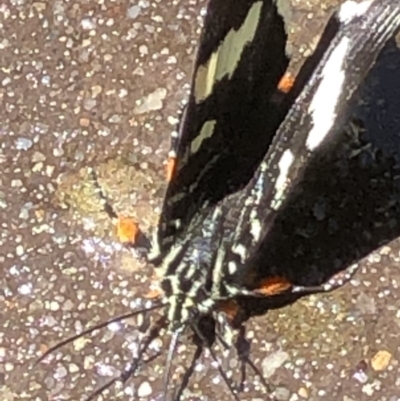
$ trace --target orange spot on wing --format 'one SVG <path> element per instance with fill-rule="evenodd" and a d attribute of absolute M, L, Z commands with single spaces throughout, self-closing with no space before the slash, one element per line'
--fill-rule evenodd
<path fill-rule="evenodd" d="M 139 227 L 138 223 L 131 218 L 129 217 L 119 217 L 117 223 L 117 234 L 120 241 L 124 243 L 135 243 L 137 236 L 139 232 Z"/>
<path fill-rule="evenodd" d="M 259 284 L 257 289 L 254 291 L 257 293 L 266 296 L 271 296 L 279 294 L 288 290 L 292 287 L 292 283 L 282 277 L 276 276 L 266 279 L 262 280 Z"/>
<path fill-rule="evenodd" d="M 289 72 L 288 72 L 286 72 L 283 76 L 278 84 L 278 90 L 286 94 L 287 92 L 288 94 L 294 85 L 295 79 Z"/>
<path fill-rule="evenodd" d="M 169 157 L 167 161 L 166 168 L 166 179 L 168 183 L 172 181 L 173 178 L 175 173 L 176 167 L 177 162 L 175 157 Z"/>

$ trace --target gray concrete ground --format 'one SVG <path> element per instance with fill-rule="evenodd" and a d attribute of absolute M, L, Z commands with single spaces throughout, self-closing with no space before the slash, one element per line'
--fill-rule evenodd
<path fill-rule="evenodd" d="M 117 211 L 135 216 L 146 231 L 156 223 L 164 189 L 162 166 L 181 101 L 187 92 L 204 1 L 53 1 L 6 0 L 0 3 L 0 160 L 0 263 L 0 400 L 79 400 L 126 366 L 137 344 L 140 322 L 134 319 L 63 348 L 32 370 L 32 364 L 49 346 L 95 323 L 146 305 L 152 271 L 119 246 L 108 218 L 102 211 L 85 167 L 96 167 L 100 182 Z M 301 206 L 304 218 L 288 218 L 273 246 L 276 260 L 302 265 L 307 277 L 317 263 L 350 264 L 361 258 L 359 272 L 350 284 L 332 293 L 306 297 L 288 306 L 247 321 L 252 358 L 275 388 L 275 400 L 400 401 L 400 311 L 399 227 L 398 159 L 399 145 L 400 54 L 394 43 L 384 53 L 365 90 L 358 114 L 366 122 L 366 138 L 347 141 L 353 161 L 332 161 L 332 170 L 311 176 L 308 182 L 327 182 L 329 198 L 318 193 Z M 293 1 L 286 5 L 294 64 L 310 53 L 316 36 L 338 0 Z M 161 399 L 163 357 L 142 370 L 126 387 L 112 388 L 98 400 Z M 207 351 L 200 360 L 183 398 L 193 400 L 232 400 Z M 174 380 L 179 380 L 192 354 L 189 340 L 179 347 Z M 258 401 L 265 399 L 260 390 L 258 379 L 251 377 L 240 399 Z M 237 359 L 231 351 L 220 358 L 228 374 L 238 368 Z M 154 347 L 166 346 L 163 338 Z"/>

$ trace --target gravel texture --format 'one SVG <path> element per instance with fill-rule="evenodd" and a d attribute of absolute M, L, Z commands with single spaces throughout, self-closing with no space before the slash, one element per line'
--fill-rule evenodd
<path fill-rule="evenodd" d="M 0 312 L 0 401 L 80 400 L 126 366 L 136 349 L 141 329 L 149 323 L 140 317 L 112 326 L 56 351 L 52 356 L 33 368 L 34 361 L 51 346 L 85 328 L 134 308 L 146 307 L 153 271 L 118 244 L 110 221 L 103 211 L 86 168 L 95 168 L 105 192 L 117 211 L 137 218 L 145 232 L 155 226 L 165 188 L 163 164 L 181 105 L 187 94 L 205 1 L 122 0 L 80 1 L 57 0 L 49 1 L 5 0 L 0 3 L 0 182 Z M 298 282 L 311 282 L 320 269 L 324 271 L 360 262 L 360 270 L 350 284 L 330 294 L 313 295 L 249 320 L 246 325 L 253 360 L 274 388 L 274 399 L 281 401 L 314 400 L 345 401 L 400 401 L 400 287 L 399 158 L 400 53 L 393 42 L 386 49 L 365 88 L 356 115 L 364 121 L 365 133 L 349 128 L 343 140 L 317 164 L 271 240 L 270 263 L 289 272 Z M 312 51 L 325 20 L 338 0 L 280 1 L 287 17 L 294 71 Z M 97 399 L 101 400 L 160 400 L 165 356 L 139 371 L 138 377 L 121 386 L 114 386 Z M 232 400 L 208 352 L 203 353 L 183 397 L 189 400 Z M 179 348 L 173 378 L 179 380 L 191 359 L 193 349 L 189 338 Z M 258 378 L 251 374 L 240 400 L 264 401 Z M 237 373 L 238 363 L 233 351 L 218 351 L 227 374 Z M 165 337 L 151 347 L 155 351 L 166 346 Z"/>

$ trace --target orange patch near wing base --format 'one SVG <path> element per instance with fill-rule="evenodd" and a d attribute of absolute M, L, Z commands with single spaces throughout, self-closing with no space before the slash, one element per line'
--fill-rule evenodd
<path fill-rule="evenodd" d="M 229 299 L 229 300 L 220 301 L 218 304 L 218 310 L 219 310 L 225 313 L 228 318 L 231 322 L 235 319 L 239 312 L 240 308 L 237 302 L 233 299 Z"/>
<path fill-rule="evenodd" d="M 277 276 L 262 280 L 259 284 L 257 289 L 253 292 L 265 296 L 270 296 L 277 295 L 286 291 L 290 289 L 293 285 L 286 279 L 282 277 Z"/>
<path fill-rule="evenodd" d="M 171 182 L 175 174 L 175 172 L 177 161 L 175 157 L 169 157 L 167 161 L 166 168 L 166 179 L 168 183 Z"/>
<path fill-rule="evenodd" d="M 293 86 L 295 81 L 295 77 L 294 77 L 288 72 L 286 72 L 283 76 L 278 84 L 278 90 L 286 94 L 289 93 Z"/>
<path fill-rule="evenodd" d="M 138 223 L 129 217 L 125 217 L 119 216 L 117 223 L 117 233 L 119 240 L 123 243 L 129 243 L 133 244 L 136 242 L 137 236 L 139 233 L 139 227 Z"/>

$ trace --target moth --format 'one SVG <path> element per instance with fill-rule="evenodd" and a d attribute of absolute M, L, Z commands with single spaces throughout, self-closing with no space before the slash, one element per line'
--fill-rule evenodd
<path fill-rule="evenodd" d="M 148 259 L 155 266 L 161 279 L 162 292 L 151 308 L 132 312 L 99 325 L 62 342 L 45 353 L 40 361 L 57 348 L 113 321 L 162 309 L 162 316 L 152 324 L 128 370 L 93 393 L 87 400 L 92 400 L 117 380 L 126 381 L 144 364 L 159 356 L 150 352 L 150 344 L 166 331 L 171 337 L 167 358 L 164 382 L 164 400 L 168 395 L 172 360 L 184 332 L 192 331 L 196 347 L 194 362 L 207 347 L 234 399 L 239 400 L 236 389 L 219 364 L 212 347 L 216 340 L 223 342 L 216 321 L 218 313 L 227 312 L 233 320 L 241 312 L 236 301 L 242 298 L 264 298 L 286 293 L 305 293 L 317 291 L 329 291 L 342 285 L 355 273 L 354 268 L 345 270 L 319 286 L 311 287 L 297 286 L 279 276 L 260 279 L 254 275 L 255 264 L 260 263 L 259 252 L 262 241 L 273 228 L 274 221 L 295 187 L 300 183 L 304 170 L 315 154 L 340 132 L 353 103 L 355 95 L 383 47 L 400 26 L 400 3 L 390 0 L 346 1 L 331 17 L 323 37 L 330 39 L 323 55 L 310 76 L 300 88 L 295 86 L 287 95 L 282 94 L 282 80 L 289 62 L 285 54 L 286 36 L 283 20 L 274 0 L 210 0 L 199 46 L 188 104 L 183 114 L 178 134 L 173 137 L 174 148 L 171 152 L 170 179 L 159 223 Z M 243 362 L 259 373 L 249 357 L 244 354 Z M 175 398 L 179 398 L 183 390 L 179 388 Z"/>

